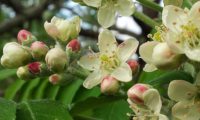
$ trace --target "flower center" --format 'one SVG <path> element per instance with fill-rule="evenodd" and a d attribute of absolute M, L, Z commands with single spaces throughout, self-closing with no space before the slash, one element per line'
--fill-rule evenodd
<path fill-rule="evenodd" d="M 100 57 L 101 63 L 101 68 L 109 72 L 111 72 L 115 69 L 120 65 L 120 61 L 117 57 L 116 55 L 110 56 L 105 55 L 101 55 Z"/>
<path fill-rule="evenodd" d="M 189 24 L 181 26 L 182 30 L 181 34 L 180 35 L 181 43 L 183 40 L 184 45 L 190 46 L 188 47 L 191 48 L 195 48 L 200 47 L 200 30 L 193 24 L 189 23 Z"/>

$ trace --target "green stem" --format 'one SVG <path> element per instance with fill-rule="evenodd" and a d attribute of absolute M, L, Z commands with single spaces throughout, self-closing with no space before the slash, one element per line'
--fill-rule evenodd
<path fill-rule="evenodd" d="M 153 28 L 154 28 L 154 27 L 159 25 L 159 23 L 158 23 L 146 15 L 141 12 L 135 11 L 133 15 L 134 17 L 142 21 L 149 26 Z"/>
<path fill-rule="evenodd" d="M 146 7 L 147 7 L 156 11 L 161 12 L 162 12 L 162 8 L 163 9 L 161 6 L 154 2 L 150 0 L 136 0 L 139 2 Z"/>

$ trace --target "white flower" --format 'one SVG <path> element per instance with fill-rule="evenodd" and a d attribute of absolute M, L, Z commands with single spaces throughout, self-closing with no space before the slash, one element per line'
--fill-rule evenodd
<path fill-rule="evenodd" d="M 171 50 L 166 42 L 162 42 L 152 41 L 151 42 L 147 42 L 141 45 L 139 51 L 141 58 L 147 63 L 143 69 L 143 70 L 147 72 L 151 72 L 157 70 L 157 68 L 165 70 L 177 68 L 182 62 L 183 61 L 182 58 L 183 57 L 182 54 L 178 54 Z"/>
<path fill-rule="evenodd" d="M 129 82 L 132 78 L 132 73 L 131 69 L 127 63 L 126 62 L 131 55 L 135 52 L 137 48 L 139 43 L 138 42 L 135 38 L 131 38 L 127 40 L 118 46 L 115 38 L 112 33 L 108 30 L 105 30 L 99 34 L 99 37 L 98 44 L 100 52 L 98 53 L 92 53 L 88 55 L 82 56 L 78 64 L 82 66 L 82 67 L 91 71 L 93 71 L 86 79 L 83 84 L 84 86 L 85 87 L 89 89 L 99 84 L 105 76 L 109 75 L 113 77 L 122 82 Z"/>
<path fill-rule="evenodd" d="M 163 8 L 162 19 L 163 23 L 168 29 L 167 35 L 166 37 L 166 41 L 171 48 L 176 52 L 181 54 L 185 54 L 189 59 L 197 61 L 200 61 L 200 22 L 199 24 L 200 18 L 200 1 L 198 2 L 197 2 L 192 6 L 191 10 L 185 9 L 184 10 L 178 7 L 170 5 Z"/>
<path fill-rule="evenodd" d="M 99 8 L 97 16 L 98 16 L 98 21 L 103 27 L 107 28 L 113 25 L 115 21 L 116 13 L 118 13 L 123 16 L 128 16 L 132 15 L 135 9 L 135 7 L 131 0 L 105 0 L 107 1 L 99 0 L 83 0 L 83 1 L 86 5 L 94 7 Z"/>
<path fill-rule="evenodd" d="M 44 24 L 44 27 L 47 33 L 56 40 L 63 42 L 65 42 L 69 40 L 69 39 L 73 39 L 77 37 L 80 31 L 80 18 L 78 17 L 74 17 L 73 19 L 69 20 L 65 19 L 67 20 L 65 20 L 54 16 L 51 20 L 51 22 L 47 22 L 47 20 Z"/>

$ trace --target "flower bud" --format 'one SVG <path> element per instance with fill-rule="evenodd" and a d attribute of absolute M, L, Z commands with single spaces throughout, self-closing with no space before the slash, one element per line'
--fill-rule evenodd
<path fill-rule="evenodd" d="M 168 69 L 177 68 L 182 62 L 182 58 L 183 56 L 179 54 L 174 53 L 169 47 L 167 44 L 168 43 L 160 43 L 158 44 L 154 47 L 152 55 L 152 59 L 154 63 L 156 66 L 157 67 L 160 69 Z"/>
<path fill-rule="evenodd" d="M 28 67 L 26 66 L 21 66 L 23 67 L 19 67 L 17 71 L 17 74 L 18 78 L 19 78 L 23 80 L 29 80 L 34 78 L 35 76 L 29 72 Z"/>
<path fill-rule="evenodd" d="M 68 49 L 66 50 L 71 49 L 71 51 L 76 52 L 80 51 L 80 46 L 81 48 L 80 43 L 77 39 L 74 39 L 72 40 L 68 43 L 66 48 Z"/>
<path fill-rule="evenodd" d="M 55 73 L 57 74 L 52 74 L 49 78 L 49 82 L 53 84 L 54 85 L 58 85 L 56 84 L 63 85 L 64 85 L 72 81 L 75 77 L 73 75 L 64 73 L 59 74 Z"/>
<path fill-rule="evenodd" d="M 17 43 L 15 42 L 12 42 L 8 43 L 4 46 L 3 51 L 3 55 L 1 59 L 1 63 L 4 67 L 9 68 L 16 68 L 24 65 L 31 61 L 32 57 L 29 51 L 30 50 L 28 50 L 24 47 L 23 47 Z"/>
<path fill-rule="evenodd" d="M 107 76 L 102 80 L 101 85 L 101 92 L 107 94 L 113 94 L 118 92 L 120 85 L 119 87 L 119 82 L 118 82 L 116 78 L 115 80 L 115 78 L 110 76 Z"/>
<path fill-rule="evenodd" d="M 49 49 L 47 45 L 45 43 L 38 41 L 36 41 L 32 43 L 31 46 L 31 50 L 33 58 L 40 60 L 45 57 L 45 56 L 47 53 Z"/>
<path fill-rule="evenodd" d="M 133 102 L 136 104 L 138 104 L 143 105 L 144 103 L 143 96 L 144 92 L 148 90 L 150 87 L 148 85 L 144 84 L 136 84 L 130 88 L 127 93 L 128 94 L 128 98 Z"/>
<path fill-rule="evenodd" d="M 45 22 L 44 27 L 47 33 L 56 40 L 60 40 L 58 41 L 66 43 L 68 40 L 73 39 L 77 37 L 80 31 L 80 19 L 79 17 L 75 17 L 71 20 L 65 20 L 57 17 L 53 17 L 51 20 L 51 22 Z"/>
<path fill-rule="evenodd" d="M 23 29 L 19 31 L 17 37 L 19 43 L 23 45 L 28 45 L 32 43 L 32 42 L 36 40 L 36 38 L 28 31 Z"/>
<path fill-rule="evenodd" d="M 29 72 L 33 74 L 34 75 L 39 75 L 44 76 L 45 75 L 49 75 L 50 73 L 47 68 L 46 64 L 41 62 L 31 62 L 33 63 L 29 63 L 28 66 L 27 64 Z"/>
<path fill-rule="evenodd" d="M 49 51 L 48 52 L 46 55 L 45 60 L 49 69 L 54 72 L 62 72 L 65 68 L 68 62 L 68 59 L 66 53 L 60 48 L 54 48 Z"/>
<path fill-rule="evenodd" d="M 132 59 L 128 60 L 127 62 L 130 67 L 132 71 L 132 74 L 136 74 L 139 68 L 139 65 L 137 61 Z"/>

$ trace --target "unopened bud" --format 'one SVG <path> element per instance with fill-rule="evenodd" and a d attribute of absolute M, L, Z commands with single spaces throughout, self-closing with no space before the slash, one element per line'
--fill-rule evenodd
<path fill-rule="evenodd" d="M 23 29 L 24 30 L 20 30 L 18 33 L 17 38 L 19 43 L 23 45 L 29 45 L 34 41 L 37 39 L 28 31 Z"/>
<path fill-rule="evenodd" d="M 76 52 L 80 51 L 80 46 L 81 48 L 80 42 L 76 39 L 71 40 L 69 43 L 68 43 L 66 48 L 69 49 L 70 49 L 74 52 Z"/>
<path fill-rule="evenodd" d="M 130 88 L 127 93 L 128 94 L 128 98 L 133 102 L 136 104 L 138 104 L 143 105 L 144 103 L 143 96 L 144 92 L 148 90 L 148 89 L 151 87 L 145 84 L 136 84 Z"/>
<path fill-rule="evenodd" d="M 44 58 L 47 53 L 49 49 L 47 45 L 45 43 L 38 41 L 36 41 L 32 43 L 31 46 L 31 50 L 33 58 L 40 60 Z"/>
<path fill-rule="evenodd" d="M 41 62 L 34 62 L 30 63 L 26 66 L 28 66 L 29 73 L 30 72 L 35 75 L 48 75 L 47 72 L 48 72 L 46 64 Z"/>
<path fill-rule="evenodd" d="M 4 46 L 3 51 L 3 55 L 1 59 L 1 63 L 4 67 L 9 68 L 16 68 L 24 65 L 31 61 L 32 57 L 30 52 L 24 47 L 23 47 L 17 43 L 15 42 L 12 42 L 8 43 Z"/>
<path fill-rule="evenodd" d="M 169 47 L 167 44 L 168 43 L 159 43 L 154 47 L 152 55 L 152 59 L 154 63 L 156 66 L 157 67 L 160 69 L 168 69 L 177 68 L 182 62 L 182 55 L 174 53 Z"/>
<path fill-rule="evenodd" d="M 68 62 L 68 59 L 66 53 L 60 48 L 54 48 L 49 51 L 48 52 L 46 55 L 45 60 L 49 69 L 54 72 L 61 72 L 65 69 Z"/>
<path fill-rule="evenodd" d="M 136 60 L 132 59 L 131 59 L 127 61 L 127 63 L 130 67 L 132 71 L 133 74 L 136 74 L 138 72 L 139 66 L 138 62 Z"/>
<path fill-rule="evenodd" d="M 56 73 L 56 74 L 51 75 L 49 78 L 49 82 L 53 84 L 54 85 L 58 85 L 56 84 L 63 85 L 64 85 L 70 82 L 74 79 L 74 76 L 70 74 L 63 73 L 59 74 Z"/>
<path fill-rule="evenodd" d="M 119 82 L 118 82 L 116 78 L 115 80 L 115 78 L 110 76 L 107 76 L 102 80 L 101 85 L 101 92 L 107 94 L 113 94 L 118 92 L 120 85 L 119 87 Z"/>
<path fill-rule="evenodd" d="M 18 78 L 19 78 L 23 80 L 29 80 L 34 78 L 35 76 L 29 72 L 28 67 L 26 66 L 21 66 L 23 67 L 19 67 L 17 71 L 17 74 Z"/>

